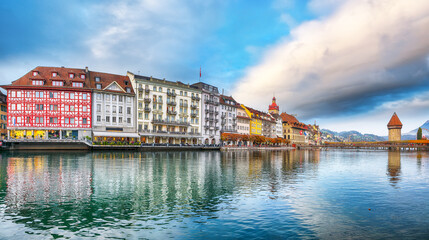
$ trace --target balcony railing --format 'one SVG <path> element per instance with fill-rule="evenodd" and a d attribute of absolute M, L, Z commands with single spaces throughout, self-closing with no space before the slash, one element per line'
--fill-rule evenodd
<path fill-rule="evenodd" d="M 189 106 L 193 109 L 195 109 L 199 106 L 192 104 Z"/>
<path fill-rule="evenodd" d="M 150 89 L 149 88 L 145 88 L 145 92 L 148 93 L 150 92 Z"/>
<path fill-rule="evenodd" d="M 145 97 L 144 100 L 145 103 L 150 103 L 151 102 L 151 98 L 149 98 Z"/>
<path fill-rule="evenodd" d="M 182 103 L 181 102 L 180 107 L 184 107 L 187 108 L 188 106 L 188 104 Z"/>
<path fill-rule="evenodd" d="M 161 104 L 164 102 L 162 100 L 158 99 L 154 99 L 153 103 L 156 104 L 154 103 Z"/>
<path fill-rule="evenodd" d="M 192 99 L 193 100 L 199 101 L 200 99 L 200 97 L 194 96 L 191 97 Z"/>
<path fill-rule="evenodd" d="M 178 112 L 169 110 L 168 109 L 167 114 L 173 115 L 177 115 L 177 113 Z"/>
<path fill-rule="evenodd" d="M 145 107 L 144 110 L 146 112 L 150 112 L 151 110 L 151 108 L 147 107 Z"/>
<path fill-rule="evenodd" d="M 189 126 L 191 125 L 187 122 L 177 121 L 173 121 L 154 119 L 153 121 L 152 119 L 152 124 L 165 125 L 184 126 Z"/>
<path fill-rule="evenodd" d="M 174 106 L 176 106 L 176 102 L 172 101 L 168 102 L 167 101 L 167 105 Z"/>
<path fill-rule="evenodd" d="M 193 118 L 197 117 L 197 114 L 195 113 L 191 113 L 191 117 Z"/>

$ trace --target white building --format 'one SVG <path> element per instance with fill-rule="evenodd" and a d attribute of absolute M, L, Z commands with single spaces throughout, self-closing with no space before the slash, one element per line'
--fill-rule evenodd
<path fill-rule="evenodd" d="M 237 103 L 232 97 L 228 96 L 220 95 L 220 100 L 221 122 L 221 133 L 237 133 L 237 107 L 238 107 Z"/>
<path fill-rule="evenodd" d="M 240 134 L 245 135 L 249 135 L 250 133 L 250 122 L 251 118 L 248 115 L 244 109 L 244 108 L 239 105 L 237 109 L 237 132 Z"/>
<path fill-rule="evenodd" d="M 90 71 L 89 74 L 93 91 L 92 96 L 92 120 L 93 138 L 94 142 L 137 142 L 139 137 L 136 131 L 135 106 L 135 94 L 130 79 L 126 76 L 117 75 Z"/>
<path fill-rule="evenodd" d="M 220 95 L 217 87 L 201 82 L 191 85 L 198 88 L 202 93 L 201 114 L 202 112 L 202 135 L 204 144 L 220 144 L 220 125 L 221 116 L 219 111 L 220 109 L 219 97 Z"/>
<path fill-rule="evenodd" d="M 136 92 L 137 116 L 137 129 L 142 143 L 171 144 L 201 144 L 201 100 L 200 102 L 201 91 L 197 88 L 190 85 L 179 82 L 166 81 L 165 79 L 159 79 L 138 75 L 128 72 L 128 75 Z"/>

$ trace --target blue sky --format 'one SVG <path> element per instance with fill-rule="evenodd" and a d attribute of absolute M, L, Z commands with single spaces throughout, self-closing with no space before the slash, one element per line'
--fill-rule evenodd
<path fill-rule="evenodd" d="M 282 110 L 297 115 L 300 120 L 309 123 L 316 121 L 321 127 L 339 131 L 352 129 L 387 136 L 386 124 L 395 110 L 404 124 L 403 132 L 410 131 L 429 119 L 429 41 L 429 33 L 426 29 L 429 24 L 429 2 L 422 0 L 409 1 L 403 0 L 311 0 L 307 1 L 289 0 L 257 1 L 232 0 L 228 1 L 210 1 L 149 0 L 137 1 L 56 1 L 52 0 L 30 1 L 21 0 L 1 2 L 0 74 L 1 84 L 8 84 L 36 66 L 62 66 L 82 68 L 88 66 L 91 70 L 124 74 L 128 71 L 144 75 L 191 83 L 198 81 L 200 65 L 202 69 L 202 80 L 215 85 L 242 103 L 265 111 L 274 93 Z"/>

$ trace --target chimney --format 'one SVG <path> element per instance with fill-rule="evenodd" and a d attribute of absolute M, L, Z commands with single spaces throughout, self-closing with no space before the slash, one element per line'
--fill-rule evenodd
<path fill-rule="evenodd" d="M 88 73 L 89 71 L 87 65 L 85 68 L 85 72 Z"/>
<path fill-rule="evenodd" d="M 222 95 L 224 95 L 224 89 L 222 87 Z"/>

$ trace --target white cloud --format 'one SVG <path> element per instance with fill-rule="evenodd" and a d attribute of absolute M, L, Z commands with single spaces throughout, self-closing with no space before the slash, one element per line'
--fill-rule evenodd
<path fill-rule="evenodd" d="M 331 115 L 338 115 L 344 112 L 361 112 L 373 109 L 378 104 L 396 97 L 400 97 L 412 87 L 427 85 L 429 71 L 425 60 L 429 50 L 429 30 L 429 2 L 422 0 L 410 2 L 406 0 L 384 1 L 350 0 L 341 5 L 332 14 L 321 19 L 303 23 L 291 31 L 291 35 L 266 51 L 264 56 L 258 65 L 248 68 L 245 75 L 236 85 L 234 95 L 237 100 L 264 110 L 269 101 L 265 97 L 275 92 L 282 109 L 296 114 L 304 118 L 325 117 Z"/>

